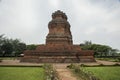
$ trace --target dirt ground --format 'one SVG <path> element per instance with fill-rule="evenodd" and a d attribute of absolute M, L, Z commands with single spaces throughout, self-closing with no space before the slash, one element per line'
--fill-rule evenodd
<path fill-rule="evenodd" d="M 32 66 L 38 66 L 43 64 L 33 63 L 24 63 L 19 61 L 21 60 L 2 60 L 2 62 L 0 62 L 0 65 L 21 65 L 30 66 L 34 65 Z"/>

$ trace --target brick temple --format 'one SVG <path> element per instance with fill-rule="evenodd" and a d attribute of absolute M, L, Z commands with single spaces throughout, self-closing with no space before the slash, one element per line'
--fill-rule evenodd
<path fill-rule="evenodd" d="M 80 45 L 74 45 L 72 39 L 72 35 L 70 29 L 71 26 L 70 25 L 68 21 L 67 22 L 67 18 L 66 14 L 59 10 L 55 12 L 52 15 L 52 20 L 49 22 L 48 26 L 49 32 L 47 36 L 46 37 L 46 44 L 37 46 L 38 47 L 34 50 L 28 50 L 24 51 L 24 56 L 21 60 L 21 62 L 29 62 L 46 63 L 71 63 L 88 62 L 94 62 L 95 60 L 93 56 L 94 52 L 91 50 L 81 50 Z"/>

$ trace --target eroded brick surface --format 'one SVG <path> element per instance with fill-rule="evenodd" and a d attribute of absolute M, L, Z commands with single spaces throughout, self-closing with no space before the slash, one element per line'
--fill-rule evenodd
<path fill-rule="evenodd" d="M 35 49 L 37 50 L 28 50 L 24 51 L 24 56 L 21 60 L 21 62 L 29 62 L 46 63 L 70 63 L 74 62 L 72 63 L 83 62 L 91 62 L 95 61 L 93 55 L 94 54 L 93 51 L 89 50 L 81 50 L 80 46 L 78 45 L 73 45 L 72 37 L 70 29 L 70 25 L 68 21 L 67 22 L 67 18 L 66 14 L 61 11 L 57 10 L 59 11 L 56 11 L 56 12 L 52 14 L 52 19 L 49 23 L 48 25 L 49 31 L 48 35 L 46 37 L 46 44 L 42 45 L 40 45 Z"/>

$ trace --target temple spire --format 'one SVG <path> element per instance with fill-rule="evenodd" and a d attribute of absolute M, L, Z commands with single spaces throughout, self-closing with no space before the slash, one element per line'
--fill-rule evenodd
<path fill-rule="evenodd" d="M 70 25 L 68 21 L 67 22 L 67 18 L 66 14 L 59 10 L 55 11 L 52 15 L 52 19 L 49 23 L 48 25 L 49 31 L 49 32 L 46 38 L 46 44 L 72 44 L 72 37 L 70 29 Z"/>
<path fill-rule="evenodd" d="M 55 11 L 52 15 L 52 19 L 61 18 L 67 20 L 67 18 L 66 14 L 59 10 Z"/>

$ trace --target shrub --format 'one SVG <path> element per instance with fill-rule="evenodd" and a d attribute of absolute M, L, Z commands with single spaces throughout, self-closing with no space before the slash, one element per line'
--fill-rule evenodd
<path fill-rule="evenodd" d="M 117 58 L 118 62 L 120 62 L 120 57 Z"/>
<path fill-rule="evenodd" d="M 2 62 L 2 59 L 0 59 L 0 62 Z"/>
<path fill-rule="evenodd" d="M 51 64 L 44 64 L 44 67 L 46 76 L 46 80 L 59 80 L 58 75 L 56 71 Z"/>
<path fill-rule="evenodd" d="M 71 64 L 67 66 L 68 68 L 73 69 L 74 68 L 74 64 L 71 63 Z"/>
<path fill-rule="evenodd" d="M 105 65 L 101 63 L 99 66 L 103 66 Z"/>
<path fill-rule="evenodd" d="M 120 66 L 118 63 L 116 63 L 112 66 Z"/>

